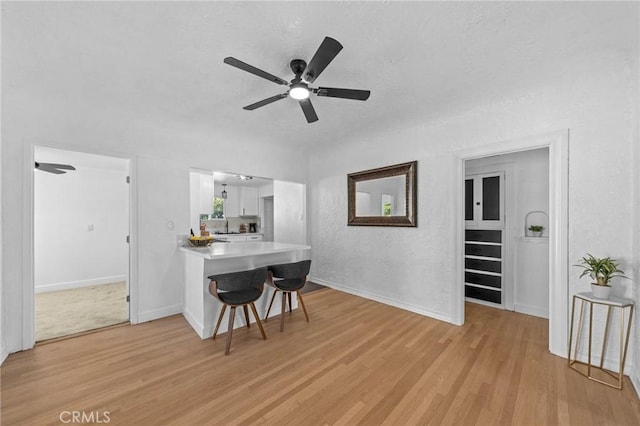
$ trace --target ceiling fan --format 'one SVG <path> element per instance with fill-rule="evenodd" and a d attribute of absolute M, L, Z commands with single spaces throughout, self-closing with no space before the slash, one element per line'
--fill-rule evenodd
<path fill-rule="evenodd" d="M 64 164 L 48 163 L 35 162 L 35 167 L 36 169 L 55 174 L 63 174 L 67 172 L 64 170 L 76 170 L 74 166 Z"/>
<path fill-rule="evenodd" d="M 289 82 L 278 77 L 232 57 L 225 57 L 224 63 L 266 79 L 280 85 L 290 86 L 286 93 L 276 95 L 244 107 L 245 110 L 253 110 L 288 97 L 298 100 L 308 123 L 316 122 L 318 118 L 309 97 L 312 92 L 319 96 L 331 97 L 364 101 L 368 99 L 371 91 L 362 90 L 322 87 L 315 88 L 309 87 L 336 56 L 343 47 L 338 41 L 326 36 L 320 46 L 308 64 L 303 59 L 294 59 L 289 63 L 295 77 Z"/>

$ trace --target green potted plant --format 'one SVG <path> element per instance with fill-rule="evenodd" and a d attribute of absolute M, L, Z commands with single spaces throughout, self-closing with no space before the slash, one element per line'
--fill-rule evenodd
<path fill-rule="evenodd" d="M 533 236 L 536 237 L 540 237 L 544 228 L 542 225 L 530 225 L 528 229 L 531 231 Z"/>
<path fill-rule="evenodd" d="M 616 260 L 609 257 L 599 258 L 587 253 L 577 266 L 583 268 L 580 278 L 588 274 L 595 282 L 591 283 L 593 297 L 605 299 L 609 298 L 611 287 L 609 283 L 612 278 L 617 277 L 627 278 L 622 270 L 619 269 L 619 264 Z"/>

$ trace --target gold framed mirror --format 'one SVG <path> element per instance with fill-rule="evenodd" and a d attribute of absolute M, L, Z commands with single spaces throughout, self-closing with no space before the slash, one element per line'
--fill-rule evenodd
<path fill-rule="evenodd" d="M 348 174 L 348 226 L 384 226 L 417 227 L 417 208 L 416 187 L 417 161 L 395 165 Z"/>

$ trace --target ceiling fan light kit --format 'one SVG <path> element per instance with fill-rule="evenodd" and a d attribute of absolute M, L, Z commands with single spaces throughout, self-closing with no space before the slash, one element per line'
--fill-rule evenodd
<path fill-rule="evenodd" d="M 290 86 L 288 91 L 243 107 L 246 110 L 253 110 L 288 97 L 298 100 L 308 124 L 319 120 L 309 97 L 312 92 L 321 97 L 331 97 L 364 101 L 370 97 L 370 91 L 364 90 L 333 88 L 322 87 L 314 88 L 309 87 L 336 56 L 343 47 L 338 41 L 326 36 L 320 46 L 308 64 L 303 59 L 293 59 L 290 63 L 290 67 L 296 76 L 289 82 L 237 59 L 232 57 L 224 58 L 225 63 L 280 85 Z"/>
<path fill-rule="evenodd" d="M 303 83 L 299 83 L 297 84 L 292 86 L 289 92 L 289 96 L 297 100 L 307 99 L 309 97 L 310 93 L 307 85 Z"/>

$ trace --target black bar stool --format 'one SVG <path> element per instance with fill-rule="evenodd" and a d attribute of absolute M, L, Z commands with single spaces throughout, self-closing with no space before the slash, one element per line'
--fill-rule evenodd
<path fill-rule="evenodd" d="M 309 322 L 308 314 L 304 302 L 300 293 L 300 289 L 305 285 L 310 268 L 311 260 L 306 260 L 298 262 L 285 264 L 273 265 L 268 267 L 267 284 L 275 288 L 264 319 L 266 322 L 277 292 L 282 292 L 281 317 L 280 331 L 284 331 L 284 316 L 286 308 L 286 301 L 288 298 L 289 307 L 289 311 L 292 311 L 291 293 L 295 292 L 304 312 L 307 322 Z"/>
<path fill-rule="evenodd" d="M 214 340 L 227 307 L 231 307 L 228 322 L 228 328 L 225 355 L 229 355 L 231 343 L 235 313 L 238 306 L 242 306 L 244 311 L 247 327 L 250 328 L 247 305 L 250 307 L 258 325 L 261 335 L 265 341 L 266 337 L 263 327 L 256 310 L 254 303 L 262 294 L 265 280 L 267 277 L 267 267 L 257 269 L 232 273 L 213 275 L 208 277 L 211 281 L 209 287 L 209 292 L 223 304 L 213 335 Z"/>

